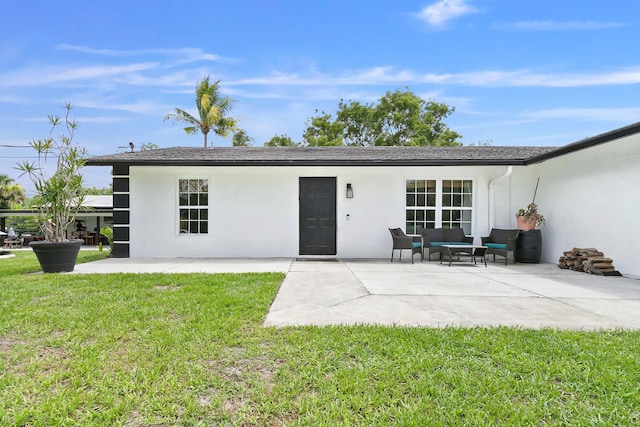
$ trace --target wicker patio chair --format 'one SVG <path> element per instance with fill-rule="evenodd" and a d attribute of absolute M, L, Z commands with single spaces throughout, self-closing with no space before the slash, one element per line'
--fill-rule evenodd
<path fill-rule="evenodd" d="M 391 262 L 393 262 L 394 252 L 396 250 L 400 250 L 399 260 L 401 262 L 402 250 L 406 249 L 411 250 L 412 254 L 412 259 L 411 257 L 412 264 L 414 263 L 413 256 L 416 254 L 420 254 L 422 262 L 422 242 L 420 237 L 414 237 L 408 236 L 403 232 L 401 228 L 389 228 L 392 237 L 393 243 L 391 258 Z"/>

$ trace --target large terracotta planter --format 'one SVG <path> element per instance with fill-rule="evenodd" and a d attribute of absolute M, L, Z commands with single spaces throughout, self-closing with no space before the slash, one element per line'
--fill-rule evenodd
<path fill-rule="evenodd" d="M 77 257 L 80 247 L 84 241 L 79 239 L 62 242 L 56 242 L 36 241 L 29 243 L 37 257 L 44 273 L 70 272 L 74 270 Z"/>
<path fill-rule="evenodd" d="M 535 219 L 532 219 L 528 222 L 526 221 L 524 216 L 518 215 L 516 215 L 517 228 L 524 231 L 527 231 L 535 229 L 536 223 Z"/>

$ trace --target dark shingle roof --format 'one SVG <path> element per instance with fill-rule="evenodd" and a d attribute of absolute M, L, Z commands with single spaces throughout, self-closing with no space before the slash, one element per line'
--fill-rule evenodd
<path fill-rule="evenodd" d="M 546 154 L 556 147 L 503 147 L 481 146 L 439 147 L 341 147 L 228 147 L 212 148 L 176 147 L 95 157 L 88 160 L 87 165 L 102 165 L 125 164 L 133 165 L 246 166 L 252 165 L 261 166 L 336 166 L 340 165 L 363 166 L 390 165 L 402 166 L 467 165 L 510 165 L 525 164 L 527 159 Z"/>
<path fill-rule="evenodd" d="M 446 166 L 469 165 L 525 165 L 535 163 L 635 134 L 640 133 L 640 122 L 623 127 L 560 147 L 530 147 L 516 146 L 512 147 L 490 146 L 424 147 L 354 147 L 350 146 L 330 147 L 227 147 L 213 148 L 177 147 L 93 157 L 87 160 L 87 165 L 149 165 L 216 166 L 393 166 Z"/>

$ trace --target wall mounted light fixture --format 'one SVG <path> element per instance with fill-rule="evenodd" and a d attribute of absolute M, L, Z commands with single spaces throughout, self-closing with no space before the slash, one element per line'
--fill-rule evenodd
<path fill-rule="evenodd" d="M 352 198 L 354 197 L 352 185 L 351 183 L 347 183 L 346 190 L 346 198 Z"/>

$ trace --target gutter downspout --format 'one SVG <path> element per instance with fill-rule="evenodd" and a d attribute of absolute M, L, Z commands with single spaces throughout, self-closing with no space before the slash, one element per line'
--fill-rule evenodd
<path fill-rule="evenodd" d="M 489 204 L 488 208 L 489 214 L 489 230 L 495 227 L 495 190 L 494 186 L 498 181 L 511 175 L 513 170 L 513 166 L 508 165 L 504 174 L 490 181 L 489 186 Z M 509 206 L 511 206 L 511 193 L 509 190 Z"/>

